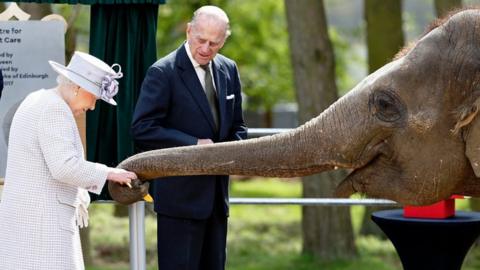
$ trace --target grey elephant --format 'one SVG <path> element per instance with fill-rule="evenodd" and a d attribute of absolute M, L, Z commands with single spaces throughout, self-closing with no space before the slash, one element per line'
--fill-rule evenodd
<path fill-rule="evenodd" d="M 172 148 L 140 153 L 125 160 L 118 166 L 136 172 L 141 180 L 136 181 L 133 189 L 109 183 L 110 193 L 116 201 L 126 204 L 140 200 L 146 192 L 149 179 L 165 176 L 210 174 L 279 177 L 291 177 L 308 175 L 338 168 L 348 168 L 353 170 L 336 188 L 336 196 L 347 197 L 356 192 L 363 193 L 370 197 L 392 199 L 402 204 L 419 205 L 430 204 L 455 194 L 480 196 L 480 119 L 478 113 L 480 106 L 480 10 L 470 9 L 457 13 L 435 23 L 427 33 L 414 44 L 400 52 L 396 59 L 364 79 L 352 90 L 315 118 L 290 132 L 254 139 L 210 145 Z"/>

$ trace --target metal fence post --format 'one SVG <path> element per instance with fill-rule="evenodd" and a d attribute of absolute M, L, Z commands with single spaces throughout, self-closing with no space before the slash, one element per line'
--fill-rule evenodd
<path fill-rule="evenodd" d="M 129 205 L 129 220 L 130 242 L 130 270 L 146 270 L 146 257 L 145 234 L 145 202 L 140 200 L 139 202 Z"/>

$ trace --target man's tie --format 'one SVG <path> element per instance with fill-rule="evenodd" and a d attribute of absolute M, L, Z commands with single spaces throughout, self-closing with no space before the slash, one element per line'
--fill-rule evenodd
<path fill-rule="evenodd" d="M 216 93 L 215 89 L 213 84 L 212 77 L 208 63 L 207 65 L 201 65 L 202 69 L 206 70 L 205 71 L 205 91 L 207 99 L 209 103 L 215 125 L 215 131 L 218 131 L 219 125 L 218 120 L 219 116 L 218 115 L 218 111 Z"/>

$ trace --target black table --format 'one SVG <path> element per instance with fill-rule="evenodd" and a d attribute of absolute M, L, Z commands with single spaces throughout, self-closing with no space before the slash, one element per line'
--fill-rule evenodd
<path fill-rule="evenodd" d="M 469 249 L 480 233 L 480 213 L 456 211 L 455 216 L 444 219 L 436 219 L 404 218 L 402 209 L 373 212 L 371 219 L 385 232 L 395 247 L 405 270 L 460 270 L 464 259 Z"/>

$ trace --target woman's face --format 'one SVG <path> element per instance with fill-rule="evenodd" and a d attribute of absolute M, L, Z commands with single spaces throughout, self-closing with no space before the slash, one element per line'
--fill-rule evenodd
<path fill-rule="evenodd" d="M 69 105 L 74 115 L 76 116 L 80 115 L 84 113 L 88 110 L 94 110 L 95 108 L 96 101 L 97 99 L 95 95 L 87 91 L 80 87 L 78 87 L 78 89 L 74 92 L 78 94 L 74 94 L 69 103 Z"/>

